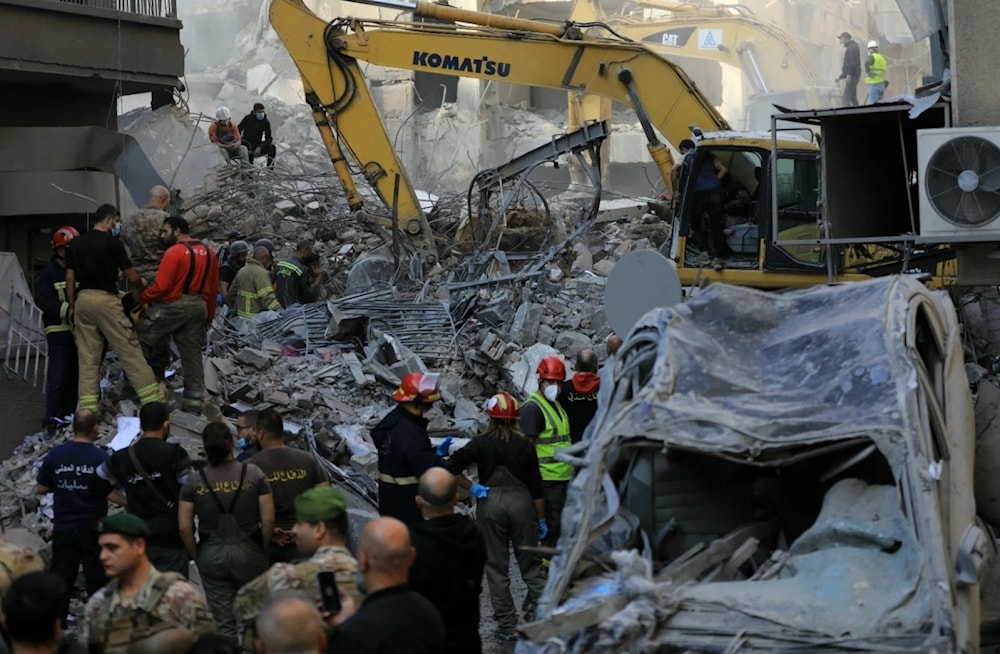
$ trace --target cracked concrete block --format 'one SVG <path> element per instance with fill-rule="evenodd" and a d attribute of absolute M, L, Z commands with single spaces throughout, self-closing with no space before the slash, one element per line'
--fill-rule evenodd
<path fill-rule="evenodd" d="M 510 327 L 510 340 L 526 347 L 536 343 L 539 324 L 544 310 L 543 305 L 527 302 L 520 305 L 516 311 Z"/>
<path fill-rule="evenodd" d="M 537 368 L 543 357 L 550 355 L 561 356 L 559 352 L 550 346 L 540 343 L 536 343 L 522 352 L 520 359 L 505 367 L 513 386 L 522 398 L 537 390 Z"/>
<path fill-rule="evenodd" d="M 555 343 L 557 335 L 556 331 L 551 326 L 544 324 L 539 326 L 537 337 L 538 342 L 551 346 Z"/>
<path fill-rule="evenodd" d="M 615 262 L 609 259 L 605 259 L 594 264 L 593 269 L 594 272 L 606 277 L 610 275 L 614 267 Z"/>
<path fill-rule="evenodd" d="M 588 348 L 593 348 L 593 344 L 589 336 L 579 332 L 571 331 L 567 331 L 559 334 L 556 339 L 554 347 L 568 358 L 573 359 L 582 350 Z"/>
<path fill-rule="evenodd" d="M 571 269 L 574 274 L 578 274 L 591 269 L 594 264 L 593 257 L 589 249 L 581 242 L 577 242 L 573 247 L 573 252 L 575 256 Z"/>
<path fill-rule="evenodd" d="M 266 352 L 255 348 L 243 348 L 236 355 L 236 360 L 247 365 L 249 365 L 260 371 L 266 370 L 273 363 L 274 357 Z"/>

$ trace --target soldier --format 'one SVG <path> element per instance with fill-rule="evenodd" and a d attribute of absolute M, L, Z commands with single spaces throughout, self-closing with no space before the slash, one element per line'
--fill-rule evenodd
<path fill-rule="evenodd" d="M 154 276 L 159 262 L 161 249 L 160 232 L 163 222 L 168 216 L 167 210 L 170 203 L 170 192 L 166 187 L 158 185 L 150 189 L 144 207 L 135 212 L 122 223 L 122 239 L 128 248 L 132 260 L 139 275 L 148 281 Z"/>
<path fill-rule="evenodd" d="M 346 548 L 348 525 L 345 497 L 339 489 L 326 486 L 309 489 L 295 499 L 296 522 L 293 528 L 299 551 L 310 558 L 297 564 L 279 563 L 272 566 L 268 571 L 249 582 L 237 594 L 234 606 L 237 617 L 247 625 L 258 615 L 261 605 L 270 594 L 282 590 L 302 590 L 310 597 L 320 598 L 316 574 L 322 571 L 335 572 L 338 587 L 354 599 L 356 605 L 360 605 L 362 597 L 357 588 L 355 577 L 358 567 L 357 562 Z M 253 643 L 250 633 L 244 633 L 244 643 Z"/>
<path fill-rule="evenodd" d="M 107 654 L 154 652 L 158 654 L 184 654 L 195 641 L 198 635 L 213 632 L 214 624 L 202 594 L 177 573 L 156 571 L 146 557 L 146 539 L 150 531 L 145 522 L 132 514 L 120 513 L 103 519 L 99 527 L 102 565 L 112 581 L 91 597 L 86 606 L 81 641 Z"/>

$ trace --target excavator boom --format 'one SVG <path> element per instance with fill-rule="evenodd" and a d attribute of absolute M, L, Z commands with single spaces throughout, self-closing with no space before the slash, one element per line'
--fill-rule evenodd
<path fill-rule="evenodd" d="M 642 45 L 626 41 L 585 36 L 571 26 L 492 15 L 427 3 L 392 3 L 414 9 L 416 15 L 459 21 L 461 25 L 399 21 L 370 21 L 342 18 L 327 22 L 310 11 L 301 0 L 271 0 L 270 21 L 300 71 L 318 127 L 340 177 L 351 196 L 349 175 L 343 151 L 349 152 L 385 204 L 393 210 L 394 220 L 382 223 L 399 227 L 413 236 L 418 248 L 426 254 L 433 252 L 433 238 L 412 187 L 388 137 L 357 62 L 364 61 L 381 66 L 587 93 L 615 100 L 635 110 L 644 124 L 650 154 L 666 184 L 670 183 L 671 155 L 656 133 L 675 144 L 691 135 L 692 125 L 707 131 L 729 130 L 729 125 L 682 70 Z"/>

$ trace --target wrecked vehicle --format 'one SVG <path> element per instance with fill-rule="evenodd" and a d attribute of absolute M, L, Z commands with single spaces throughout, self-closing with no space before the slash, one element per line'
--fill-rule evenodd
<path fill-rule="evenodd" d="M 571 485 L 559 545 L 535 622 L 524 626 L 517 652 L 671 652 L 856 651 L 970 652 L 979 650 L 979 575 L 992 541 L 976 518 L 973 494 L 974 416 L 955 308 L 945 293 L 931 291 L 911 277 L 888 278 L 777 295 L 715 283 L 682 306 L 648 312 L 633 329 L 614 364 L 589 436 L 566 453 L 581 469 Z"/>

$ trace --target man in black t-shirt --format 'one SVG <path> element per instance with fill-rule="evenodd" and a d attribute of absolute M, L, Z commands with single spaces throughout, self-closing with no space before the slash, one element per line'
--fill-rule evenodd
<path fill-rule="evenodd" d="M 299 494 L 313 487 L 329 485 L 329 481 L 312 454 L 285 445 L 282 415 L 273 409 L 267 409 L 258 413 L 256 425 L 261 451 L 249 459 L 249 463 L 259 466 L 266 476 L 272 492 L 275 512 L 275 526 L 269 553 L 271 563 L 288 562 L 297 556 L 298 550 L 296 546 L 293 528 L 296 522 L 295 499 Z"/>
<path fill-rule="evenodd" d="M 113 489 L 124 490 L 129 512 L 143 519 L 150 528 L 146 549 L 149 560 L 157 570 L 176 572 L 188 576 L 189 560 L 178 530 L 177 506 L 180 489 L 191 470 L 191 464 L 187 453 L 179 444 L 165 442 L 169 435 L 169 412 L 163 402 L 153 402 L 142 407 L 139 414 L 142 436 L 128 448 L 116 452 L 98 469 L 95 491 L 114 500 Z"/>
<path fill-rule="evenodd" d="M 99 370 L 104 354 L 105 342 L 116 352 L 127 377 L 137 394 L 141 404 L 163 400 L 163 394 L 142 352 L 138 339 L 122 309 L 117 286 L 119 269 L 131 283 L 143 288 L 145 283 L 135 270 L 122 242 L 118 238 L 121 232 L 120 216 L 115 206 L 104 204 L 96 210 L 92 229 L 70 242 L 66 254 L 66 289 L 69 321 L 73 324 L 79 364 L 78 399 L 80 408 L 98 410 L 100 401 Z"/>

